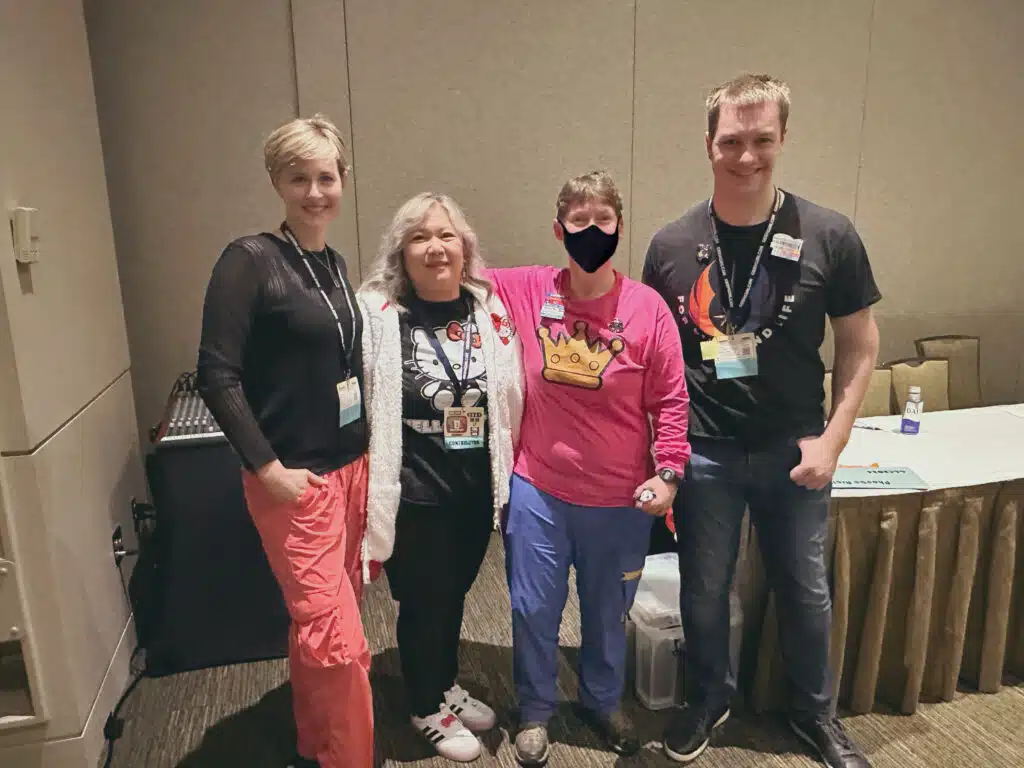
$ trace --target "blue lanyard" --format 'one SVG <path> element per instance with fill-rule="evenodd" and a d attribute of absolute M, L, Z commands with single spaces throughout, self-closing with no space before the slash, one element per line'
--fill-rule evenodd
<path fill-rule="evenodd" d="M 464 347 L 462 361 L 462 377 L 460 381 L 432 328 L 427 328 L 427 336 L 437 358 L 443 367 L 455 389 L 455 407 L 461 407 L 463 394 L 466 388 L 472 351 L 472 341 L 473 317 L 472 306 L 470 306 L 464 329 Z"/>

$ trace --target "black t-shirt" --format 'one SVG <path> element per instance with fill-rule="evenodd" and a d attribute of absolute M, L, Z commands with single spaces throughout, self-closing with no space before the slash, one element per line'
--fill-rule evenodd
<path fill-rule="evenodd" d="M 403 457 L 401 473 L 402 500 L 421 505 L 447 504 L 453 499 L 490 497 L 491 491 L 491 468 L 486 431 L 482 448 L 451 450 L 445 448 L 443 430 L 444 408 L 456 405 L 456 389 L 429 340 L 428 334 L 433 334 L 449 362 L 463 391 L 461 406 L 486 408 L 487 374 L 480 345 L 480 335 L 470 316 L 471 298 L 465 290 L 459 299 L 446 302 L 427 302 L 414 297 L 407 297 L 403 304 L 410 310 L 400 315 L 403 373 L 402 415 L 403 431 Z M 469 343 L 469 364 L 467 373 L 463 368 L 467 339 Z"/>
<path fill-rule="evenodd" d="M 658 232 L 649 246 L 642 281 L 655 288 L 674 310 L 683 345 L 690 402 L 690 436 L 736 439 L 751 447 L 762 447 L 784 439 L 814 435 L 823 432 L 824 366 L 818 351 L 824 338 L 826 316 L 843 317 L 874 304 L 882 297 L 875 283 L 865 249 L 851 222 L 843 215 L 787 193 L 763 253 L 747 303 L 734 319 L 740 333 L 753 333 L 757 342 L 758 376 L 719 380 L 712 361 L 703 361 L 701 342 L 725 335 L 726 291 L 714 248 L 707 200 Z M 744 292 L 756 252 L 767 223 L 750 227 L 730 227 L 718 221 L 719 236 L 737 304 Z M 772 254 L 771 244 L 778 233 L 803 240 L 799 261 L 792 261 Z"/>
<path fill-rule="evenodd" d="M 345 346 L 343 351 L 336 321 L 293 245 L 267 233 L 239 239 L 228 245 L 214 267 L 206 295 L 198 360 L 200 393 L 246 468 L 255 470 L 277 458 L 288 468 L 304 468 L 320 474 L 336 470 L 363 455 L 368 447 L 364 408 L 357 420 L 339 429 L 340 409 L 337 384 L 355 374 L 362 390 L 361 322 L 343 260 L 332 250 L 306 257 L 341 321 Z M 334 261 L 343 286 L 337 287 L 329 272 L 328 257 Z"/>

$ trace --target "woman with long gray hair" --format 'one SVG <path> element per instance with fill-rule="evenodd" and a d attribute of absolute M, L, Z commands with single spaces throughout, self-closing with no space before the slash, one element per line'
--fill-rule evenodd
<path fill-rule="evenodd" d="M 504 307 L 486 278 L 477 238 L 458 205 L 447 196 L 423 192 L 401 205 L 383 236 L 375 268 L 358 293 L 366 328 L 363 338 L 364 377 L 370 433 L 367 555 L 371 561 L 384 562 L 392 595 L 399 604 L 397 638 L 402 670 L 409 694 L 412 723 L 444 758 L 468 762 L 480 756 L 480 743 L 474 733 L 494 727 L 495 711 L 457 685 L 458 651 L 465 596 L 476 577 L 501 510 L 508 500 L 510 477 L 522 410 L 520 343 Z"/>

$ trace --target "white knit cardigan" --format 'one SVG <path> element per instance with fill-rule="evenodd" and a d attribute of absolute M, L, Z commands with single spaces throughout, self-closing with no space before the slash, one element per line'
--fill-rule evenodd
<path fill-rule="evenodd" d="M 395 538 L 395 523 L 401 495 L 400 474 L 403 453 L 402 438 L 402 391 L 403 375 L 399 315 L 395 306 L 381 293 L 360 290 L 358 298 L 365 325 L 362 339 L 365 399 L 370 435 L 367 516 L 367 529 L 363 544 L 364 581 L 369 579 L 369 562 L 385 562 L 391 556 Z M 498 296 L 475 287 L 465 286 L 474 299 L 474 319 L 481 338 L 481 347 L 487 374 L 487 416 L 489 423 L 489 449 L 491 461 L 494 519 L 496 528 L 501 510 L 508 501 L 510 481 L 523 410 L 523 383 L 521 340 Z M 505 342 L 496 326 L 502 319 Z"/>

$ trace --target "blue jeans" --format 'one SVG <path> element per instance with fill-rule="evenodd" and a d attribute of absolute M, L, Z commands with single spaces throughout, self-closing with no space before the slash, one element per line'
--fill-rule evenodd
<path fill-rule="evenodd" d="M 570 565 L 575 566 L 581 618 L 580 703 L 597 713 L 608 714 L 618 708 L 623 691 L 626 657 L 625 618 L 635 597 L 639 579 L 646 557 L 653 518 L 635 507 L 586 507 L 566 503 L 540 490 L 518 475 L 513 476 L 505 536 L 506 568 L 511 601 L 513 640 L 513 675 L 522 722 L 547 722 L 557 708 L 557 658 L 559 629 L 567 597 Z"/>
<path fill-rule="evenodd" d="M 768 581 L 775 594 L 780 644 L 789 683 L 791 712 L 796 716 L 814 716 L 831 710 L 831 683 L 828 661 L 830 638 L 831 604 L 824 552 L 827 533 L 830 487 L 815 492 L 794 484 L 788 474 L 800 461 L 800 451 L 794 440 L 768 450 L 750 451 L 735 442 L 691 437 L 692 455 L 677 497 L 675 517 L 677 525 L 681 581 L 681 612 L 686 641 L 687 702 L 694 706 L 705 704 L 716 710 L 728 703 L 736 690 L 736 675 L 729 658 L 729 592 L 735 570 L 744 513 L 748 507 L 758 538 Z"/>

